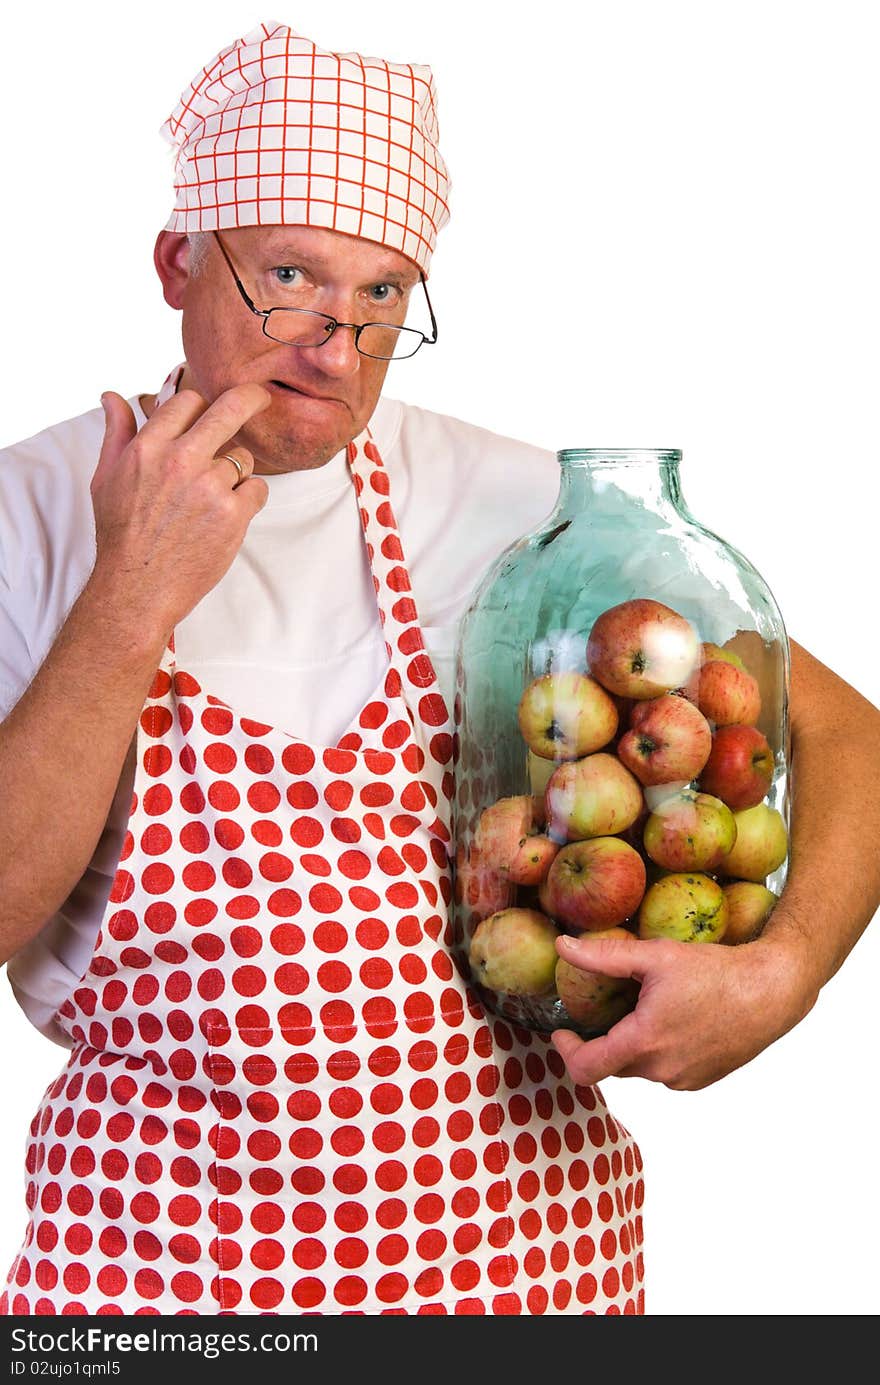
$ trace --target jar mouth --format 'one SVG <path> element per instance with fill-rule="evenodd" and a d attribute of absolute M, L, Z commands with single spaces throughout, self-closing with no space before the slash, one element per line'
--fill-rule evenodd
<path fill-rule="evenodd" d="M 566 448 L 558 451 L 557 456 L 560 464 L 582 464 L 587 465 L 611 463 L 616 464 L 644 464 L 675 465 L 681 462 L 683 452 L 679 449 L 663 448 Z"/>

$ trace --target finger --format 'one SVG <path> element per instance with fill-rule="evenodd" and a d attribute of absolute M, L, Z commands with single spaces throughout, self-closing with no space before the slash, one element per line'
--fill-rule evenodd
<path fill-rule="evenodd" d="M 193 425 L 210 407 L 209 401 L 193 389 L 184 389 L 177 392 L 156 408 L 142 427 L 141 432 L 145 439 L 156 441 L 165 441 L 178 438 L 188 431 Z"/>
<path fill-rule="evenodd" d="M 591 1040 L 582 1040 L 571 1030 L 559 1029 L 552 1032 L 551 1040 L 563 1059 L 573 1080 L 582 1085 L 593 1085 L 610 1076 L 622 1075 L 638 1057 L 637 1038 L 631 1016 L 626 1016 L 616 1024 L 604 1035 Z"/>
<path fill-rule="evenodd" d="M 203 412 L 188 431 L 187 438 L 209 458 L 226 449 L 225 444 L 233 439 L 241 427 L 251 418 L 271 404 L 273 396 L 262 386 L 254 382 L 233 387 L 222 394 Z"/>
<path fill-rule="evenodd" d="M 267 483 L 260 477 L 252 476 L 234 488 L 236 498 L 241 504 L 246 513 L 248 523 L 263 507 L 268 499 L 269 491 Z"/>
<path fill-rule="evenodd" d="M 112 391 L 107 391 L 100 397 L 105 419 L 104 436 L 97 466 L 91 483 L 99 482 L 108 470 L 115 466 L 122 452 L 137 433 L 137 425 L 132 408 L 123 397 Z"/>
<path fill-rule="evenodd" d="M 225 481 L 228 472 L 233 489 L 237 489 L 253 474 L 254 462 L 252 454 L 244 447 L 229 444 L 214 460 L 216 466 L 221 469 Z"/>
<path fill-rule="evenodd" d="M 656 951 L 650 951 L 653 942 L 633 937 L 597 938 L 586 933 L 576 936 L 561 933 L 556 940 L 557 954 L 576 967 L 614 977 L 644 980 L 650 964 L 656 957 Z"/>
<path fill-rule="evenodd" d="M 251 416 L 271 403 L 271 394 L 257 383 L 233 387 L 224 392 L 212 403 L 193 389 L 184 389 L 177 392 L 155 410 L 142 429 L 143 437 L 156 441 L 165 441 L 178 438 L 188 433 L 203 441 L 194 431 L 195 426 L 202 418 L 217 419 L 229 405 L 230 395 L 234 407 L 235 401 L 243 397 L 250 398 L 252 406 L 249 413 L 242 414 L 238 422 L 218 440 L 218 445 L 232 437 L 239 427 Z"/>

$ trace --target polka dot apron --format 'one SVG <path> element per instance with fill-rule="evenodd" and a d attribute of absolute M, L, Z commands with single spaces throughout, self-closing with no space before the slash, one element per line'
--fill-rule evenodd
<path fill-rule="evenodd" d="M 285 730 L 258 723 L 203 691 L 167 649 L 139 722 L 137 775 L 124 847 L 90 967 L 57 1016 L 74 1044 L 68 1066 L 50 1086 L 33 1121 L 26 1162 L 29 1226 L 4 1294 L 3 1311 L 16 1314 L 613 1314 L 641 1312 L 641 1159 L 629 1134 L 609 1115 L 597 1090 L 573 1085 L 549 1040 L 488 1015 L 454 965 L 449 948 L 452 727 L 422 636 L 381 457 L 366 433 L 347 449 L 390 663 L 380 685 L 335 746 L 310 745 Z"/>

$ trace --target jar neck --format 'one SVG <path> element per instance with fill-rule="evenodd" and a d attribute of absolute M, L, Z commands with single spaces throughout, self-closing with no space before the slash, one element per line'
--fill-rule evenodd
<path fill-rule="evenodd" d="M 565 449 L 556 453 L 562 473 L 557 511 L 572 515 L 584 509 L 593 517 L 600 513 L 618 514 L 634 508 L 662 516 L 683 513 L 684 504 L 679 475 L 680 451 L 668 449 Z"/>

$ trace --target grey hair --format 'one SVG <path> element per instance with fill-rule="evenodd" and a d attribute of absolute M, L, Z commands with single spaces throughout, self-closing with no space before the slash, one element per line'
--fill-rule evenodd
<path fill-rule="evenodd" d="M 208 232 L 194 232 L 187 235 L 189 246 L 189 271 L 195 277 L 200 273 L 206 260 L 208 251 Z"/>

